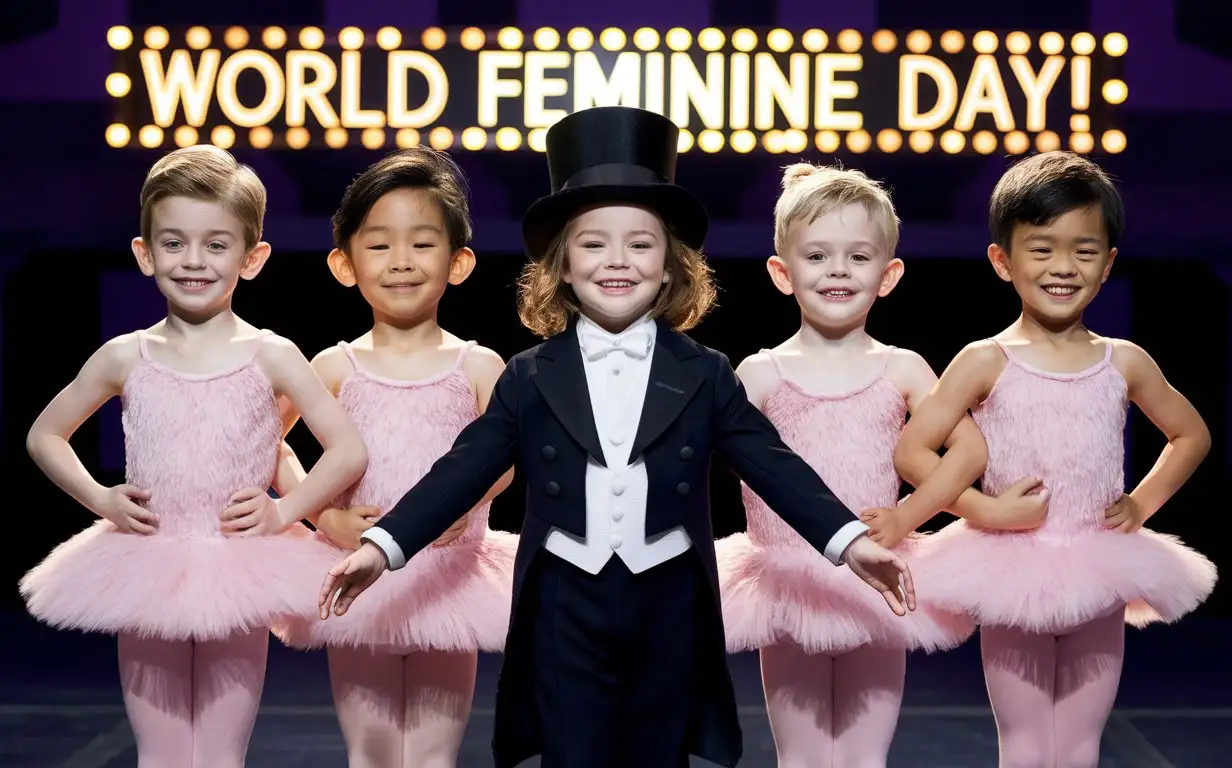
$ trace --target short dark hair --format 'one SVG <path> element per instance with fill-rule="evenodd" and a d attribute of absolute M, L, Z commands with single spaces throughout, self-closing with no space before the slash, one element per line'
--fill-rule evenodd
<path fill-rule="evenodd" d="M 1035 155 L 1013 165 L 1000 179 L 991 196 L 989 208 L 989 227 L 993 241 L 1009 253 L 1014 227 L 1019 224 L 1038 226 L 1049 224 L 1071 211 L 1098 205 L 1101 211 L 1110 248 L 1116 248 L 1124 229 L 1125 213 L 1121 197 L 1109 176 L 1093 162 L 1072 152 L 1053 151 Z"/>
<path fill-rule="evenodd" d="M 370 166 L 351 182 L 331 220 L 335 247 L 345 252 L 351 239 L 377 201 L 386 194 L 401 188 L 417 188 L 430 191 L 440 205 L 452 251 L 468 246 L 472 237 L 472 223 L 470 218 L 467 183 L 463 173 L 454 160 L 444 153 L 424 147 L 417 147 L 393 152 Z"/>

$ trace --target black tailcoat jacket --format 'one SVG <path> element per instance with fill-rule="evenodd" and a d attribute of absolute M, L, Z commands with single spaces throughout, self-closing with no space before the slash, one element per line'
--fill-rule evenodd
<path fill-rule="evenodd" d="M 586 516 L 585 476 L 588 459 L 605 462 L 595 425 L 574 322 L 566 331 L 511 359 L 495 387 L 486 412 L 463 430 L 448 453 L 376 524 L 391 535 L 408 559 L 426 547 L 473 507 L 512 465 L 525 478 L 525 516 L 515 563 L 511 623 L 497 695 L 493 749 L 497 768 L 509 768 L 538 753 L 540 726 L 519 628 L 528 622 L 518 614 L 518 599 L 527 568 L 553 527 L 584 537 Z M 715 453 L 813 547 L 822 552 L 833 535 L 855 518 L 806 462 L 784 445 L 773 425 L 749 401 L 726 356 L 673 331 L 660 319 L 641 419 L 628 461 L 644 458 L 648 480 L 646 537 L 683 525 L 703 562 L 715 595 L 713 621 L 701 631 L 708 636 L 703 718 L 691 753 L 725 766 L 734 766 L 743 752 L 735 699 L 726 659 L 715 554 L 709 507 L 709 468 Z"/>

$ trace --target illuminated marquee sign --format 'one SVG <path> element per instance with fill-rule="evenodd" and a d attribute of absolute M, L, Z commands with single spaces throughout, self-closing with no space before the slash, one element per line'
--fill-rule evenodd
<path fill-rule="evenodd" d="M 680 150 L 801 153 L 814 146 L 822 152 L 1023 153 L 1031 149 L 1120 152 L 1127 144 L 1115 111 L 1129 93 L 1120 73 L 1128 44 L 1125 35 L 1046 32 L 877 31 L 866 39 L 857 31 L 716 29 L 620 30 L 428 29 L 413 35 L 388 26 L 372 33 L 350 26 L 329 35 L 319 28 L 143 29 L 113 28 L 107 33 L 118 63 L 105 85 L 117 103 L 117 119 L 104 134 L 110 146 L 169 147 L 208 141 L 224 147 L 339 149 L 357 143 L 371 150 L 424 143 L 441 150 L 543 150 L 545 129 L 569 112 L 597 105 L 630 104 L 665 114 L 681 127 Z"/>

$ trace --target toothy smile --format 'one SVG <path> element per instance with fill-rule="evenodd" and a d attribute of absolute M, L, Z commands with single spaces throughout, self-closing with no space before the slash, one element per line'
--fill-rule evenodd
<path fill-rule="evenodd" d="M 854 290 L 842 288 L 830 288 L 819 291 L 820 295 L 827 300 L 840 302 L 851 300 L 855 294 Z"/>
<path fill-rule="evenodd" d="M 1051 296 L 1057 298 L 1064 299 L 1068 299 L 1072 297 L 1080 290 L 1079 286 L 1062 284 L 1051 284 L 1042 286 L 1043 290 Z"/>
<path fill-rule="evenodd" d="M 178 278 L 173 281 L 183 289 L 192 291 L 201 290 L 213 284 L 214 280 Z"/>
<path fill-rule="evenodd" d="M 637 285 L 636 281 L 624 279 L 606 279 L 597 281 L 598 286 L 606 294 L 613 294 L 618 295 L 628 293 Z"/>

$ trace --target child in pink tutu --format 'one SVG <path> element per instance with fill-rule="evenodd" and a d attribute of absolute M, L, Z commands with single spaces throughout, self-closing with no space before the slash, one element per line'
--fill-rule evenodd
<path fill-rule="evenodd" d="M 1083 312 L 1111 271 L 1124 221 L 1123 203 L 1108 177 L 1090 161 L 1067 152 L 1050 152 L 1022 161 L 1004 174 L 991 197 L 989 258 L 998 276 L 1012 285 L 1022 302 L 1020 319 L 996 337 L 968 345 L 947 368 L 934 394 L 908 423 L 899 447 L 900 455 L 929 455 L 970 409 L 986 439 L 989 456 L 983 491 L 996 492 L 1025 475 L 1038 476 L 1049 493 L 1047 519 L 1035 530 L 1010 532 L 992 531 L 958 520 L 928 540 L 929 555 L 918 566 L 920 593 L 938 606 L 966 613 L 979 624 L 986 682 L 997 723 L 1002 767 L 1096 766 L 1102 731 L 1116 697 L 1123 656 L 1124 625 L 1175 620 L 1200 604 L 1213 588 L 1217 573 L 1211 562 L 1176 539 L 1141 527 L 1191 475 L 1210 448 L 1210 435 L 1200 415 L 1166 380 L 1150 356 L 1131 342 L 1098 336 L 1083 326 Z M 1158 463 L 1131 493 L 1124 493 L 1123 434 L 1129 402 L 1136 403 L 1170 441 Z"/>
<path fill-rule="evenodd" d="M 775 285 L 783 294 L 794 295 L 801 311 L 801 330 L 782 344 L 749 357 L 736 369 L 752 402 L 775 424 L 786 443 L 808 461 L 848 509 L 891 508 L 896 506 L 901 482 L 892 458 L 905 418 L 929 393 L 937 377 L 919 354 L 878 343 L 864 331 L 874 300 L 891 292 L 903 274 L 903 263 L 894 256 L 899 224 L 887 192 L 860 172 L 797 163 L 785 169 L 782 194 L 776 206 L 776 253 L 766 264 Z M 884 766 L 896 726 L 904 685 L 906 649 L 948 649 L 963 642 L 975 629 L 969 619 L 937 610 L 923 592 L 916 612 L 902 619 L 885 611 L 879 600 L 849 569 L 835 567 L 815 552 L 746 485 L 743 489 L 749 531 L 716 542 L 728 650 L 759 649 L 767 707 L 781 766 Z M 930 516 L 948 505 L 983 471 L 986 447 L 970 421 L 960 424 L 945 459 L 927 466 L 929 479 L 907 502 L 909 515 Z M 916 539 L 886 541 L 911 563 Z M 937 497 L 937 489 L 954 488 L 949 497 Z"/>
<path fill-rule="evenodd" d="M 463 173 L 446 154 L 419 148 L 394 153 L 370 167 L 350 185 L 333 220 L 335 245 L 327 261 L 338 282 L 358 289 L 373 311 L 373 328 L 354 342 L 343 342 L 320 353 L 312 364 L 363 434 L 371 461 L 362 479 L 314 522 L 321 533 L 305 554 L 319 569 L 302 586 L 310 591 L 319 587 L 320 575 L 361 544 L 359 538 L 450 449 L 459 433 L 484 410 L 505 364 L 495 352 L 457 338 L 437 325 L 438 306 L 448 285 L 463 282 L 475 266 Z M 334 622 L 307 615 L 275 630 L 287 644 L 303 648 L 327 646 L 334 699 L 351 767 L 453 766 L 456 761 L 470 711 L 478 651 L 501 651 L 508 628 L 516 536 L 487 529 L 489 501 L 511 481 L 511 470 L 438 542 L 372 588 L 371 598 Z"/>
<path fill-rule="evenodd" d="M 256 174 L 219 148 L 197 145 L 164 156 L 149 172 L 141 193 L 141 236 L 132 242 L 137 263 L 167 298 L 168 316 L 153 327 L 109 340 L 42 412 L 28 434 L 29 453 L 53 482 L 103 520 L 60 545 L 20 582 L 30 613 L 52 626 L 117 634 L 124 701 L 137 743 L 139 766 L 243 766 L 262 691 L 270 625 L 289 615 L 313 615 L 318 564 L 302 555 L 306 529 L 294 523 L 321 508 L 362 474 L 367 460 L 362 438 L 294 344 L 238 319 L 230 307 L 238 280 L 255 278 L 271 252 L 260 239 L 267 195 Z M 94 481 L 68 444 L 73 432 L 108 399 L 122 396 L 127 482 L 108 489 Z M 293 402 L 325 449 L 321 459 L 296 490 L 275 502 L 267 493 L 277 465 L 281 438 L 278 397 Z"/>

